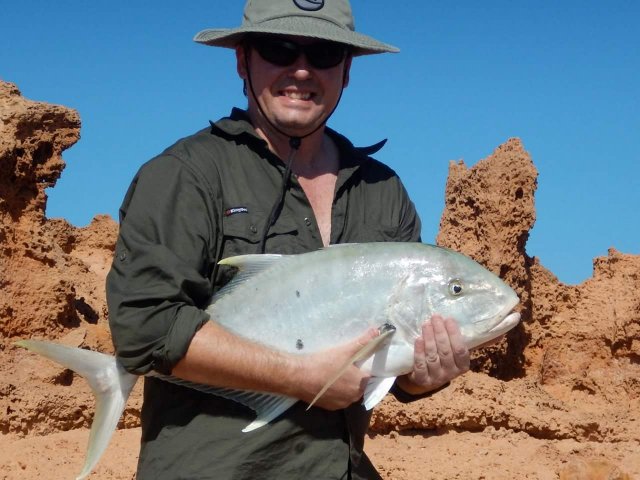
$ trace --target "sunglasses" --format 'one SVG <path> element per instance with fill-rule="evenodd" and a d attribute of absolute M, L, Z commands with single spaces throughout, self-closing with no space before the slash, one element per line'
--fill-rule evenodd
<path fill-rule="evenodd" d="M 320 41 L 305 45 L 302 45 L 283 38 L 264 36 L 254 36 L 250 38 L 249 43 L 259 54 L 264 60 L 274 65 L 283 67 L 292 66 L 303 53 L 310 65 L 318 69 L 328 69 L 336 66 L 345 59 L 348 51 L 346 46 L 339 43 L 327 41 Z"/>

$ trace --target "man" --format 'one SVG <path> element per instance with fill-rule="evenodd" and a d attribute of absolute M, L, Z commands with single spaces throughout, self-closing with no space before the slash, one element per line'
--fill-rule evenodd
<path fill-rule="evenodd" d="M 302 400 L 270 424 L 247 434 L 240 431 L 253 419 L 251 411 L 237 403 L 151 378 L 145 380 L 139 479 L 250 479 L 260 478 L 369 479 L 380 478 L 362 451 L 370 414 L 359 404 L 368 375 L 353 366 L 307 412 L 306 407 L 333 373 L 377 333 L 367 332 L 355 342 L 312 355 L 288 355 L 244 340 L 223 329 L 203 311 L 214 292 L 227 282 L 233 273 L 217 266 L 219 260 L 234 255 L 262 252 L 291 254 L 314 250 L 335 243 L 379 241 L 420 241 L 420 220 L 395 172 L 369 157 L 382 146 L 355 148 L 348 140 L 325 126 L 347 85 L 353 56 L 397 51 L 396 48 L 355 32 L 348 0 L 248 0 L 241 28 L 204 31 L 195 36 L 196 42 L 235 49 L 238 75 L 244 82 L 248 100 L 247 111 L 234 109 L 230 116 L 172 146 L 141 168 L 124 198 L 116 255 L 107 283 L 111 328 L 118 357 L 128 370 L 141 375 L 153 370 L 200 383 L 228 388 L 281 393 Z M 399 379 L 392 391 L 402 401 L 409 401 L 436 389 L 469 368 L 469 357 L 454 320 L 435 317 L 425 322 L 422 336 L 415 341 L 415 371 Z"/>

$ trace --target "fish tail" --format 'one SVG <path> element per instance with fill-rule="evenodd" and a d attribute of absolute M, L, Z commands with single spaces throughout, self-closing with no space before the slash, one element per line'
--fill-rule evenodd
<path fill-rule="evenodd" d="M 127 372 L 117 361 L 115 357 L 101 353 L 38 340 L 21 340 L 15 344 L 48 358 L 77 373 L 87 380 L 96 399 L 96 409 L 90 433 L 85 462 L 81 472 L 75 479 L 79 480 L 86 478 L 96 465 L 107 447 L 123 412 L 130 393 L 138 377 Z"/>

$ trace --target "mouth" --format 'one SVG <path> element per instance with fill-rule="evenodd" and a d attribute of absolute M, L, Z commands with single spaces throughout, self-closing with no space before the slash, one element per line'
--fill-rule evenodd
<path fill-rule="evenodd" d="M 489 330 L 489 333 L 501 334 L 506 332 L 515 326 L 519 322 L 521 317 L 520 313 L 514 312 L 505 317 L 502 321 L 495 326 Z"/>
<path fill-rule="evenodd" d="M 305 92 L 294 90 L 296 91 L 286 90 L 279 92 L 282 97 L 283 96 L 292 100 L 307 101 L 312 100 L 315 96 L 315 94 L 311 92 Z"/>
<path fill-rule="evenodd" d="M 471 329 L 466 332 L 463 331 L 463 336 L 469 349 L 486 346 L 492 344 L 494 340 L 499 338 L 517 325 L 521 318 L 520 313 L 514 312 L 513 313 L 505 314 L 504 318 L 502 315 L 495 316 L 493 321 L 498 321 L 495 325 L 488 330 L 486 330 L 480 326 L 478 330 Z"/>

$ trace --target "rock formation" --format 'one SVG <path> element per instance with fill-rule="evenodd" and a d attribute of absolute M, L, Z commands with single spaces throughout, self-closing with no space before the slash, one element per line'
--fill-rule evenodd
<path fill-rule="evenodd" d="M 535 221 L 536 168 L 518 139 L 510 139 L 490 156 L 468 169 L 463 162 L 451 162 L 438 243 L 471 256 L 504 278 L 519 293 L 523 321 L 498 344 L 474 353 L 472 372 L 458 378 L 444 391 L 412 404 L 400 404 L 389 396 L 375 412 L 366 448 L 385 478 L 540 479 L 634 478 L 640 471 L 640 257 L 610 250 L 608 256 L 595 259 L 593 277 L 577 286 L 565 285 L 526 252 L 527 237 Z M 0 478 L 40 478 L 40 474 L 69 461 L 71 452 L 42 459 L 28 452 L 40 451 L 44 434 L 69 450 L 57 436 L 88 428 L 93 411 L 93 399 L 83 380 L 66 370 L 13 346 L 14 340 L 27 337 L 45 337 L 76 346 L 111 352 L 104 287 L 117 233 L 117 224 L 108 216 L 97 216 L 87 228 L 75 228 L 63 219 L 46 219 L 46 188 L 53 187 L 65 166 L 60 154 L 79 139 L 80 119 L 73 109 L 25 100 L 15 85 L 0 81 L 0 396 L 0 452 Z M 138 426 L 139 391 L 126 410 L 121 428 Z M 127 474 L 102 466 L 95 478 L 132 478 L 136 458 L 132 459 Z M 84 447 L 80 442 L 73 450 L 77 462 L 67 467 L 70 472 L 78 472 Z M 127 436 L 127 451 L 137 452 L 136 438 Z"/>
<path fill-rule="evenodd" d="M 4 414 L 0 419 L 0 433 L 45 433 L 89 425 L 94 401 L 86 390 L 79 403 L 73 375 L 57 367 L 26 356 L 12 346 L 12 342 L 20 338 L 43 337 L 59 339 L 66 343 L 107 352 L 112 351 L 104 290 L 104 280 L 109 267 L 117 233 L 117 224 L 108 216 L 97 216 L 87 228 L 75 228 L 63 219 L 46 219 L 45 212 L 47 196 L 46 189 L 54 186 L 65 166 L 61 153 L 80 138 L 80 119 L 77 112 L 69 108 L 25 100 L 15 85 L 0 81 L 0 283 L 0 409 Z M 19 359 L 21 368 L 15 369 Z"/>
<path fill-rule="evenodd" d="M 610 250 L 607 257 L 594 259 L 594 277 L 577 286 L 564 285 L 525 251 L 528 234 L 535 220 L 534 196 L 537 172 L 529 156 L 518 139 L 510 139 L 490 156 L 469 169 L 462 163 L 451 162 L 445 197 L 445 206 L 437 242 L 467 254 L 497 273 L 515 288 L 521 299 L 522 322 L 498 345 L 475 353 L 472 372 L 456 380 L 451 387 L 419 403 L 402 405 L 390 398 L 374 415 L 371 431 L 383 433 L 394 431 L 448 431 L 493 432 L 522 433 L 555 446 L 555 441 L 570 439 L 591 450 L 595 441 L 598 453 L 615 462 L 631 462 L 639 474 L 640 401 L 640 257 Z M 552 478 L 545 475 L 524 477 L 520 469 L 499 478 Z"/>

